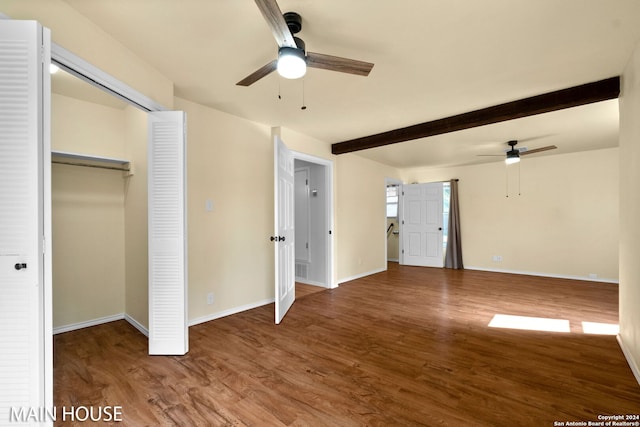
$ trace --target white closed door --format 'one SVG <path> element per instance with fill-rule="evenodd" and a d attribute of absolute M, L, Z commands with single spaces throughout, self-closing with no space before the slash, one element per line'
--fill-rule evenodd
<path fill-rule="evenodd" d="M 294 193 L 295 189 L 294 174 L 294 156 L 277 135 L 274 142 L 274 172 L 275 176 L 274 185 L 275 198 L 274 203 L 275 233 L 271 240 L 275 247 L 275 323 L 279 324 L 295 300 L 295 235 L 294 231 L 295 219 Z"/>
<path fill-rule="evenodd" d="M 411 184 L 402 186 L 402 222 L 401 263 L 407 265 L 435 267 L 443 267 L 443 233 L 442 229 L 443 213 L 443 183 L 433 183 Z"/>
<path fill-rule="evenodd" d="M 50 252 L 44 250 L 50 247 L 50 230 L 50 148 L 48 131 L 50 78 L 48 72 L 50 51 L 49 32 L 34 21 L 20 21 L 0 20 L 0 349 L 0 425 L 11 425 L 10 407 L 40 408 L 50 404 L 52 394 L 51 373 L 51 309 Z"/>

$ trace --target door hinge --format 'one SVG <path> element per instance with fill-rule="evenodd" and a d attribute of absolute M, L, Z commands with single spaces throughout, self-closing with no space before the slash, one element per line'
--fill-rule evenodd
<path fill-rule="evenodd" d="M 305 185 L 308 186 L 309 185 L 308 180 L 307 178 L 305 181 Z"/>
<path fill-rule="evenodd" d="M 401 223 L 402 223 L 403 226 L 404 224 L 404 220 L 403 219 Z"/>
<path fill-rule="evenodd" d="M 404 249 L 402 249 L 401 253 L 404 254 Z"/>
<path fill-rule="evenodd" d="M 307 241 L 305 247 L 306 245 L 306 249 L 309 249 L 309 244 Z"/>

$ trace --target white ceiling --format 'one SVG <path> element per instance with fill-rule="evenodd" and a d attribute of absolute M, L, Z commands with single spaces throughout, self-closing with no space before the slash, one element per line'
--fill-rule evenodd
<path fill-rule="evenodd" d="M 619 75 L 640 37 L 640 0 L 394 0 L 279 0 L 281 11 L 296 11 L 303 16 L 303 28 L 299 35 L 311 51 L 376 63 L 368 78 L 311 68 L 303 80 L 288 81 L 273 73 L 249 87 L 235 86 L 237 82 L 277 56 L 277 45 L 253 0 L 64 0 L 174 82 L 176 95 L 229 113 L 272 126 L 285 126 L 331 144 Z M 539 156 L 617 146 L 617 104 L 616 100 L 359 152 L 363 156 L 398 167 L 458 165 L 501 160 L 476 154 L 501 153 L 506 140 L 537 138 L 523 143 L 531 149 L 555 143 L 560 149 L 534 155 Z"/>

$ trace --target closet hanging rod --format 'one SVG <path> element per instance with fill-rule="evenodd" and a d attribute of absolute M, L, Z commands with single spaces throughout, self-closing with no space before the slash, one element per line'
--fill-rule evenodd
<path fill-rule="evenodd" d="M 75 162 L 67 162 L 52 160 L 52 163 L 57 164 L 76 166 L 95 168 L 122 171 L 129 172 L 130 168 L 125 166 L 123 167 L 111 166 L 92 164 L 83 163 Z"/>

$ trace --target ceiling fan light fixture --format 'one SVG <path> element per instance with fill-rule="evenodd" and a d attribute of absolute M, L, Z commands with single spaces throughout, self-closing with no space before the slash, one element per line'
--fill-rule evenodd
<path fill-rule="evenodd" d="M 514 150 L 510 150 L 512 151 L 507 152 L 505 163 L 508 165 L 514 164 L 520 162 L 520 157 L 518 151 Z"/>
<path fill-rule="evenodd" d="M 306 57 L 303 49 L 288 47 L 281 47 L 278 54 L 277 71 L 283 77 L 289 79 L 295 79 L 303 77 L 306 73 Z"/>

